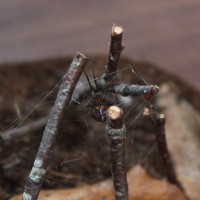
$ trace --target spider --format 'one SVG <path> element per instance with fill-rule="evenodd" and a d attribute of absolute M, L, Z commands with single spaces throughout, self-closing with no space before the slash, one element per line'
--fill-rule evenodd
<path fill-rule="evenodd" d="M 88 103 L 86 107 L 89 108 L 92 116 L 97 122 L 105 122 L 106 120 L 106 110 L 111 106 L 115 104 L 116 103 L 112 100 L 106 97 L 102 91 L 100 89 L 97 83 L 96 78 L 94 72 L 93 73 L 94 80 L 95 86 L 97 88 L 93 88 L 93 87 L 86 72 L 84 71 L 85 74 L 89 85 L 92 92 L 92 97 L 90 101 Z"/>

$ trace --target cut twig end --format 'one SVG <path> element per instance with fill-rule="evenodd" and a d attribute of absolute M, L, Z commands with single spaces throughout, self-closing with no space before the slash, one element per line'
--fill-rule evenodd
<path fill-rule="evenodd" d="M 147 119 L 148 119 L 152 120 L 150 121 L 154 123 L 165 124 L 165 115 L 162 113 L 160 114 L 154 110 L 152 109 L 154 108 L 145 108 L 143 112 L 143 117 Z"/>
<path fill-rule="evenodd" d="M 160 114 L 154 110 L 152 109 L 154 108 L 145 108 L 143 112 L 143 117 L 147 119 L 151 119 L 151 121 L 153 121 L 161 123 L 165 123 L 165 115 L 162 113 Z"/>
<path fill-rule="evenodd" d="M 155 85 L 153 85 L 153 89 L 152 87 L 153 92 L 155 95 L 158 94 L 159 90 L 160 90 L 159 86 Z"/>
<path fill-rule="evenodd" d="M 122 118 L 123 113 L 122 109 L 116 106 L 110 106 L 107 111 L 107 117 L 111 120 L 116 120 L 120 118 Z"/>
<path fill-rule="evenodd" d="M 112 30 L 112 36 L 116 36 L 119 35 L 123 33 L 123 29 L 122 26 L 117 25 L 113 25 Z"/>
<path fill-rule="evenodd" d="M 161 120 L 165 119 L 165 115 L 161 113 L 159 116 L 159 117 Z"/>
<path fill-rule="evenodd" d="M 124 139 L 125 137 L 126 130 L 125 129 L 123 114 L 123 110 L 120 108 L 116 106 L 112 106 L 107 109 L 107 114 L 106 127 L 109 137 L 113 139 Z"/>
<path fill-rule="evenodd" d="M 80 52 L 76 52 L 76 56 L 74 57 L 81 58 L 86 58 L 87 60 L 87 57 L 83 54 Z"/>
<path fill-rule="evenodd" d="M 87 63 L 88 59 L 88 57 L 87 57 L 83 54 L 79 52 L 76 52 L 75 56 L 74 57 L 73 61 L 72 61 L 75 66 L 79 66 L 80 64 L 85 65 Z"/>
<path fill-rule="evenodd" d="M 164 127 L 165 123 L 165 115 L 163 114 L 159 114 L 158 118 L 160 125 L 161 123 Z"/>
<path fill-rule="evenodd" d="M 151 118 L 151 110 L 149 108 L 145 108 L 143 112 L 143 117 L 145 118 L 149 118 L 147 119 Z"/>

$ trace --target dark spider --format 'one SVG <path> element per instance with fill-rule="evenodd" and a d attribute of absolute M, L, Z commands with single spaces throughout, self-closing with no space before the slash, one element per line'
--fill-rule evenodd
<path fill-rule="evenodd" d="M 92 116 L 97 122 L 105 122 L 106 120 L 106 110 L 111 106 L 115 104 L 115 102 L 107 98 L 104 94 L 100 89 L 97 83 L 96 78 L 93 71 L 93 73 L 94 81 L 96 89 L 94 88 L 93 88 L 88 76 L 85 71 L 84 71 L 89 85 L 92 92 L 92 97 L 90 101 L 88 103 L 86 107 L 89 108 Z"/>

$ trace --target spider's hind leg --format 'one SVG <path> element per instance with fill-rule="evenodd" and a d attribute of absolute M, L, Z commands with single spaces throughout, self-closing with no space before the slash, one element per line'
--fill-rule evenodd
<path fill-rule="evenodd" d="M 93 68 L 92 70 L 93 75 L 95 86 L 97 91 L 100 91 L 101 89 L 98 85 L 96 76 L 95 75 Z"/>
<path fill-rule="evenodd" d="M 91 91 L 95 91 L 95 89 L 93 88 L 88 76 L 85 70 L 84 71 L 85 75 L 91 90 Z"/>

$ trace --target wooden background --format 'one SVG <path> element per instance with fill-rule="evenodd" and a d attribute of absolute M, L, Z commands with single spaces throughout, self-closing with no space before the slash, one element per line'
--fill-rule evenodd
<path fill-rule="evenodd" d="M 194 0 L 119 0 L 100 0 L 102 1 L 88 0 L 81 1 L 75 0 L 0 0 L 0 62 L 11 62 L 33 60 L 62 55 L 72 55 L 77 51 L 90 54 L 100 53 L 106 54 L 108 51 L 108 44 L 111 28 L 113 23 L 119 24 L 124 27 L 124 36 L 123 40 L 126 47 L 123 53 L 124 56 L 128 56 L 132 59 L 144 59 L 150 61 L 171 72 L 176 74 L 200 90 L 200 79 L 199 81 L 200 70 L 200 0 Z"/>

